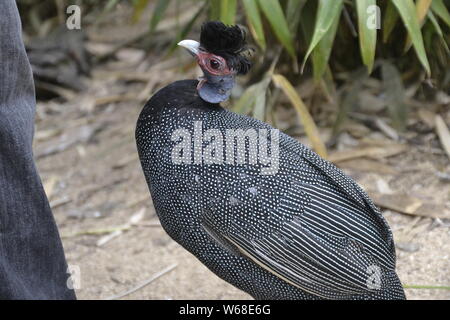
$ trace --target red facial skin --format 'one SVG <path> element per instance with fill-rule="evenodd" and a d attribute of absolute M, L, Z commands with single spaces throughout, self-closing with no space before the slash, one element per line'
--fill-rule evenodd
<path fill-rule="evenodd" d="M 229 68 L 226 61 L 223 57 L 209 53 L 205 51 L 200 50 L 197 56 L 198 63 L 201 68 L 207 72 L 212 75 L 220 76 L 229 75 L 235 72 Z M 201 77 L 197 86 L 197 90 L 200 90 L 203 85 L 207 80 Z"/>
<path fill-rule="evenodd" d="M 199 51 L 197 58 L 200 67 L 209 73 L 213 75 L 218 75 L 216 76 L 225 75 L 229 75 L 235 72 L 229 69 L 228 65 L 224 58 L 204 51 Z"/>

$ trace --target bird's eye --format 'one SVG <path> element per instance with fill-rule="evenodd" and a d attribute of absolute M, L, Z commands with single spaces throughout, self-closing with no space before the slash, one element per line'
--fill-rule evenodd
<path fill-rule="evenodd" d="M 221 65 L 220 62 L 214 59 L 213 59 L 211 60 L 210 61 L 210 66 L 213 70 L 217 70 L 220 69 Z"/>

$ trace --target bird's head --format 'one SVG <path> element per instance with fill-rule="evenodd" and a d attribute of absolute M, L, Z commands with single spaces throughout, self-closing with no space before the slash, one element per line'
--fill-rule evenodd
<path fill-rule="evenodd" d="M 235 76 L 239 74 L 244 74 L 249 71 L 251 64 L 248 58 L 252 49 L 247 47 L 245 31 L 238 26 L 227 26 L 221 22 L 211 21 L 203 24 L 201 29 L 200 42 L 192 40 L 183 40 L 177 44 L 187 49 L 197 60 L 200 67 L 204 73 L 204 77 L 201 78 L 197 87 L 200 97 L 204 100 L 211 103 L 219 103 L 226 100 L 230 95 L 235 82 Z"/>

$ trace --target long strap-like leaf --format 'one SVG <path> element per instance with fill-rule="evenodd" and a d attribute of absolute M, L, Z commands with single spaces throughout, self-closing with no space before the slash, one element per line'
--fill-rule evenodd
<path fill-rule="evenodd" d="M 258 0 L 259 5 L 263 12 L 266 17 L 270 23 L 273 30 L 278 39 L 283 45 L 286 49 L 292 58 L 295 59 L 296 55 L 294 47 L 294 43 L 285 17 L 279 1 L 269 0 Z"/>
<path fill-rule="evenodd" d="M 300 97 L 297 93 L 294 88 L 287 79 L 283 76 L 279 74 L 274 74 L 272 78 L 276 86 L 282 89 L 291 102 L 299 117 L 299 118 L 305 129 L 306 134 L 308 138 L 311 142 L 313 148 L 317 154 L 324 158 L 328 157 L 326 147 L 320 137 L 318 129 L 314 121 L 307 108 Z"/>
<path fill-rule="evenodd" d="M 302 71 L 308 58 L 314 49 L 329 30 L 335 20 L 336 15 L 340 15 L 342 8 L 343 0 L 319 0 L 318 10 L 317 13 L 315 26 L 313 35 L 306 54 L 303 62 Z"/>
<path fill-rule="evenodd" d="M 413 0 L 391 0 L 398 10 L 406 28 L 411 38 L 414 47 L 418 57 L 421 63 L 427 72 L 428 75 L 430 75 L 430 67 L 427 56 L 425 50 L 423 39 L 421 31 L 420 24 L 417 17 L 415 5 Z"/>
<path fill-rule="evenodd" d="M 376 47 L 378 20 L 380 17 L 379 7 L 376 6 L 376 0 L 355 0 L 356 8 L 357 8 L 358 20 L 359 37 L 360 49 L 363 62 L 367 67 L 369 74 L 372 71 L 375 57 L 375 51 Z"/>

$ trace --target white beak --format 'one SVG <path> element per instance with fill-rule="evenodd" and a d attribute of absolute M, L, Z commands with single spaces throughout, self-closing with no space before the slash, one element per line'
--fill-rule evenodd
<path fill-rule="evenodd" d="M 193 56 L 197 56 L 199 52 L 200 43 L 196 41 L 192 40 L 183 40 L 178 43 L 179 46 L 183 47 L 189 51 Z"/>

